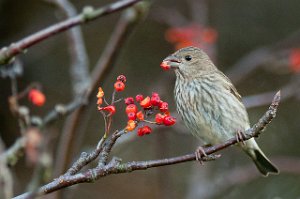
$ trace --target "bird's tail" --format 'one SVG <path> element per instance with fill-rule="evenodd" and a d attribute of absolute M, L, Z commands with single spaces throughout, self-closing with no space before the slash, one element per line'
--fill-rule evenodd
<path fill-rule="evenodd" d="M 271 162 L 265 155 L 259 147 L 255 141 L 254 138 L 251 139 L 245 142 L 245 145 L 241 147 L 244 149 L 244 150 L 251 158 L 254 162 L 257 168 L 263 176 L 268 176 L 269 172 L 271 174 L 279 174 L 279 171 L 274 164 L 271 163 Z"/>

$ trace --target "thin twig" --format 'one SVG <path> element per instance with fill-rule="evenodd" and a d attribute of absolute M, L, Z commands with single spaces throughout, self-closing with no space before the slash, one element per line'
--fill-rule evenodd
<path fill-rule="evenodd" d="M 124 130 L 114 132 L 111 137 L 109 141 L 104 144 L 103 149 L 99 155 L 98 167 L 99 167 L 103 166 L 107 164 L 108 158 L 112 148 L 116 142 L 117 139 L 121 137 L 121 136 L 125 134 L 125 129 L 122 129 Z"/>
<path fill-rule="evenodd" d="M 85 105 L 86 103 L 86 101 L 81 99 L 82 98 L 78 97 L 73 101 L 66 105 L 56 105 L 55 108 L 45 115 L 45 116 L 42 120 L 41 127 L 43 127 L 50 124 L 55 121 L 60 117 L 68 115 L 73 112 L 81 106 Z"/>
<path fill-rule="evenodd" d="M 64 175 L 68 176 L 69 175 L 73 175 L 79 172 L 83 167 L 91 162 L 97 158 L 102 150 L 103 146 L 103 144 L 105 140 L 104 138 L 101 138 L 97 145 L 96 149 L 91 153 L 89 154 L 85 152 L 82 152 L 80 157 L 72 166 Z"/>

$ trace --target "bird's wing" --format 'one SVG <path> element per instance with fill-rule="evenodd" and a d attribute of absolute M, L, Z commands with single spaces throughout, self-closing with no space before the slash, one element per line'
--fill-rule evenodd
<path fill-rule="evenodd" d="M 241 96 L 237 91 L 233 84 L 231 83 L 229 86 L 230 93 L 231 93 L 241 102 L 242 101 Z"/>
<path fill-rule="evenodd" d="M 225 74 L 220 71 L 218 71 L 220 74 L 221 75 L 227 80 L 226 83 L 227 83 L 226 85 L 226 89 L 232 94 L 241 102 L 242 102 L 242 100 L 241 96 L 238 92 L 234 85 L 233 85 L 231 81 Z"/>

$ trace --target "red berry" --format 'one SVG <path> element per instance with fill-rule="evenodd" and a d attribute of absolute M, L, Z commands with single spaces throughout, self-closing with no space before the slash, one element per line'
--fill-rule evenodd
<path fill-rule="evenodd" d="M 156 113 L 155 120 L 156 124 L 163 124 L 164 122 L 164 118 L 167 116 L 160 114 L 162 113 L 158 113 L 157 115 Z"/>
<path fill-rule="evenodd" d="M 127 131 L 131 131 L 135 129 L 136 127 L 136 122 L 133 120 L 128 120 L 126 128 Z"/>
<path fill-rule="evenodd" d="M 152 92 L 152 96 L 159 96 L 159 94 L 155 92 Z"/>
<path fill-rule="evenodd" d="M 39 106 L 43 106 L 46 100 L 45 95 L 40 91 L 36 89 L 31 89 L 28 94 L 28 97 L 29 99 L 34 105 Z"/>
<path fill-rule="evenodd" d="M 116 111 L 115 106 L 111 105 L 104 107 L 98 107 L 99 112 L 100 110 L 107 111 L 111 114 L 114 114 Z"/>
<path fill-rule="evenodd" d="M 161 101 L 159 95 L 152 95 L 151 100 L 151 105 L 155 106 L 159 106 Z"/>
<path fill-rule="evenodd" d="M 130 104 L 126 106 L 125 112 L 128 113 L 132 112 L 135 113 L 137 112 L 137 106 L 134 104 Z"/>
<path fill-rule="evenodd" d="M 144 99 L 143 95 L 139 94 L 137 96 L 136 94 L 136 98 L 135 96 L 137 102 L 139 102 L 143 100 Z"/>
<path fill-rule="evenodd" d="M 170 126 L 175 124 L 176 122 L 176 118 L 175 118 L 171 116 L 166 116 L 165 118 L 164 116 L 163 124 L 166 126 Z"/>
<path fill-rule="evenodd" d="M 161 112 L 167 112 L 168 110 L 168 103 L 167 102 L 163 102 L 161 103 L 159 108 Z"/>
<path fill-rule="evenodd" d="M 114 87 L 117 92 L 122 91 L 125 89 L 125 84 L 121 81 L 116 81 L 114 85 Z"/>
<path fill-rule="evenodd" d="M 103 103 L 103 99 L 102 98 L 98 98 L 97 101 L 97 105 L 101 105 Z"/>
<path fill-rule="evenodd" d="M 148 96 L 140 102 L 140 106 L 142 106 L 144 108 L 150 108 L 151 106 L 151 102 L 149 101 L 151 101 L 149 96 Z"/>
<path fill-rule="evenodd" d="M 144 134 L 149 134 L 153 131 L 152 130 L 149 126 L 146 126 L 142 127 L 142 130 Z"/>
<path fill-rule="evenodd" d="M 169 70 L 171 68 L 169 64 L 168 66 L 168 63 L 165 61 L 163 61 L 160 65 L 160 67 L 164 70 Z"/>
<path fill-rule="evenodd" d="M 125 98 L 124 101 L 126 105 L 133 104 L 134 104 L 134 100 L 133 97 L 127 97 L 129 98 Z"/>
<path fill-rule="evenodd" d="M 139 128 L 137 132 L 138 137 L 139 136 L 143 136 L 144 135 L 143 128 Z"/>
<path fill-rule="evenodd" d="M 144 120 L 144 115 L 142 111 L 139 111 L 139 113 L 138 111 L 136 115 L 139 120 L 142 121 Z"/>
<path fill-rule="evenodd" d="M 164 112 L 165 117 L 166 116 L 170 116 L 170 112 L 169 111 L 165 111 L 167 112 Z"/>
<path fill-rule="evenodd" d="M 136 120 L 136 113 L 132 112 L 128 112 L 130 113 L 127 113 L 127 116 L 129 120 Z"/>
<path fill-rule="evenodd" d="M 120 75 L 117 77 L 117 81 L 120 81 L 124 83 L 126 82 L 126 76 L 122 75 Z"/>

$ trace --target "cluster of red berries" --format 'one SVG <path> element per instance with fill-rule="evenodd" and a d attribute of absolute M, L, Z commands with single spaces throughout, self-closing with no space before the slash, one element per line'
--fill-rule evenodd
<path fill-rule="evenodd" d="M 97 102 L 99 112 L 100 111 L 106 111 L 111 115 L 115 114 L 116 110 L 115 106 L 114 105 L 110 105 L 103 107 L 101 107 L 101 106 L 103 102 L 104 92 L 100 86 L 98 89 L 97 98 Z M 125 88 L 126 77 L 123 75 L 119 75 L 117 78 L 116 82 L 114 84 L 115 91 L 118 92 L 123 91 Z"/>
<path fill-rule="evenodd" d="M 135 102 L 133 97 L 129 97 L 124 100 L 125 104 L 127 105 L 125 110 L 128 118 L 128 123 L 126 129 L 127 131 L 131 131 L 135 129 L 136 127 L 137 122 L 141 121 L 148 122 L 144 120 L 145 117 L 143 112 L 151 110 L 153 111 L 155 110 L 159 110 L 159 113 L 156 114 L 154 123 L 160 125 L 170 126 L 176 123 L 176 119 L 170 115 L 168 107 L 168 103 L 161 100 L 159 94 L 154 92 L 153 92 L 151 97 L 149 96 L 144 97 L 144 96 L 140 94 L 135 97 L 136 102 L 139 103 L 140 107 L 144 110 L 139 112 L 137 106 L 133 103 Z M 138 135 L 141 136 L 152 133 L 152 129 L 148 126 L 146 124 L 146 126 L 139 128 L 137 132 Z"/>
<path fill-rule="evenodd" d="M 176 123 L 176 119 L 170 115 L 168 107 L 168 103 L 161 100 L 158 93 L 153 92 L 151 96 L 144 96 L 140 94 L 135 96 L 135 100 L 133 97 L 128 97 L 124 99 L 126 106 L 125 111 L 127 115 L 128 119 L 127 124 L 125 130 L 129 132 L 134 130 L 140 122 L 149 123 L 153 123 L 159 125 L 171 126 Z M 100 86 L 97 95 L 97 103 L 99 111 L 105 111 L 109 113 L 109 117 L 110 116 L 116 113 L 116 109 L 114 105 L 109 105 L 102 107 L 103 102 L 104 92 Z M 123 75 L 117 76 L 117 80 L 114 84 L 115 91 L 119 92 L 124 90 L 125 88 L 126 77 Z M 147 125 L 138 128 L 137 132 L 138 136 L 141 136 L 152 133 L 152 129 Z M 145 112 L 148 118 L 149 113 L 153 114 L 156 110 L 158 112 L 155 116 L 155 122 L 145 120 Z M 142 110 L 138 110 L 138 106 L 136 105 L 137 103 Z"/>

